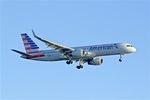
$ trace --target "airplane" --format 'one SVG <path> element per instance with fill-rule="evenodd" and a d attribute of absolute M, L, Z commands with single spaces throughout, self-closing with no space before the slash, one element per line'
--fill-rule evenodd
<path fill-rule="evenodd" d="M 12 49 L 11 50 L 17 53 L 21 54 L 21 56 L 20 57 L 25 59 L 41 61 L 57 61 L 66 60 L 67 65 L 68 64 L 72 64 L 74 60 L 75 61 L 80 63 L 79 64 L 76 68 L 79 69 L 83 68 L 83 64 L 86 63 L 88 63 L 88 65 L 101 65 L 103 62 L 102 56 L 119 55 L 120 55 L 119 61 L 122 62 L 122 57 L 123 55 L 136 52 L 136 48 L 134 48 L 131 44 L 127 43 L 113 43 L 109 44 L 93 45 L 87 46 L 73 47 L 69 47 L 65 46 L 49 41 L 46 40 L 36 35 L 34 31 L 32 30 L 33 35 L 36 39 L 40 40 L 40 41 L 45 43 L 47 47 L 52 48 L 49 50 L 41 50 L 26 33 L 22 33 L 21 35 L 24 45 L 26 52 L 27 53 L 18 50 Z"/>

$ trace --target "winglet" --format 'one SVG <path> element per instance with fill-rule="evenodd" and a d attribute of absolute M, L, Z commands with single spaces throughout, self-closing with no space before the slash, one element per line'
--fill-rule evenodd
<path fill-rule="evenodd" d="M 33 36 L 36 37 L 36 35 L 33 29 L 32 30 Z"/>
<path fill-rule="evenodd" d="M 48 42 L 42 39 L 36 35 L 33 29 L 32 30 L 33 36 L 38 39 L 44 42 Z"/>

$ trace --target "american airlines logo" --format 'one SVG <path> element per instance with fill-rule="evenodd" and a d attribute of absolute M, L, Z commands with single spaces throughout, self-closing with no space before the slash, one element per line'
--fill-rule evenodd
<path fill-rule="evenodd" d="M 113 45 L 108 45 L 110 46 L 91 46 L 89 50 L 89 51 L 100 50 L 108 50 L 113 49 Z"/>
<path fill-rule="evenodd" d="M 118 49 L 118 45 L 117 44 L 113 44 L 113 45 L 100 46 L 91 46 L 89 49 L 89 51 L 100 50 L 110 50 L 115 48 Z"/>

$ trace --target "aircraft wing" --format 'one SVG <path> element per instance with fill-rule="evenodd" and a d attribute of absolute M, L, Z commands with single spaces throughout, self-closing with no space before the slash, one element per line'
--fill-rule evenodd
<path fill-rule="evenodd" d="M 65 55 L 66 54 L 70 52 L 74 51 L 74 49 L 69 47 L 64 46 L 50 41 L 48 41 L 44 39 L 43 39 L 36 35 L 34 31 L 32 29 L 33 36 L 39 40 L 43 42 L 49 47 L 54 50 L 61 53 L 64 57 Z"/>

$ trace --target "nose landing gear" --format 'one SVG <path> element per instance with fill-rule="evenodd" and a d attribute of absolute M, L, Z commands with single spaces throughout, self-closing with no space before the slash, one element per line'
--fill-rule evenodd
<path fill-rule="evenodd" d="M 120 57 L 119 62 L 122 62 L 122 55 L 120 53 Z"/>

